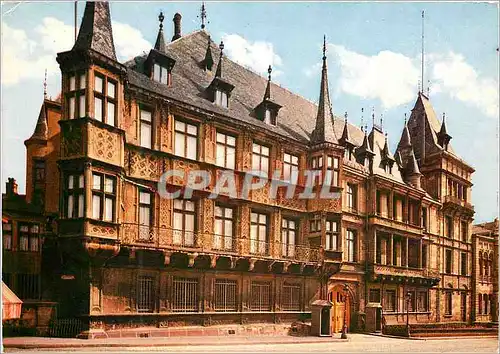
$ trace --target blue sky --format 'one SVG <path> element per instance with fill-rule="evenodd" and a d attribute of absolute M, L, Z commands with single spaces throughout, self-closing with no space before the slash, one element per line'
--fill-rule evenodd
<path fill-rule="evenodd" d="M 421 11 L 425 9 L 425 85 L 430 79 L 430 97 L 438 117 L 445 111 L 454 149 L 476 169 L 473 179 L 473 202 L 476 207 L 476 221 L 486 221 L 498 215 L 497 201 L 498 179 L 498 4 L 478 3 L 262 3 L 207 2 L 208 21 L 207 28 L 216 42 L 224 38 L 226 55 L 263 75 L 269 64 L 273 65 L 273 81 L 313 101 L 318 101 L 322 35 L 327 35 L 330 90 L 334 113 L 341 116 L 346 110 L 352 123 L 359 124 L 361 107 L 365 109 L 365 122 L 371 123 L 370 115 L 373 108 L 379 121 L 381 113 L 394 150 L 401 133 L 404 114 L 413 108 L 420 76 L 421 30 Z M 23 192 L 25 175 L 25 150 L 23 142 L 32 133 L 43 97 L 43 69 L 48 68 L 48 93 L 54 97 L 60 90 L 60 76 L 54 53 L 72 48 L 73 39 L 73 2 L 2 3 L 2 178 L 4 183 L 8 176 L 16 177 Z M 164 13 L 167 40 L 172 36 L 172 18 L 175 12 L 181 12 L 183 35 L 200 28 L 200 2 L 112 2 L 111 7 L 114 33 L 118 56 L 122 60 L 149 49 L 155 40 L 158 28 L 157 16 L 161 9 Z M 78 4 L 79 21 L 83 13 L 84 2 Z"/>

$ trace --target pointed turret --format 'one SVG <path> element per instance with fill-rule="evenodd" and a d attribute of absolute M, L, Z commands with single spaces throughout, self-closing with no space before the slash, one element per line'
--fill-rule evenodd
<path fill-rule="evenodd" d="M 414 153 L 412 148 L 409 158 L 405 167 L 405 173 L 406 181 L 414 186 L 418 189 L 422 188 L 421 187 L 421 181 L 422 173 L 421 173 Z"/>
<path fill-rule="evenodd" d="M 404 148 L 411 147 L 411 140 L 407 124 L 406 117 L 406 112 L 405 115 L 405 122 L 403 130 L 400 141 L 398 145 L 398 149 L 399 147 Z"/>
<path fill-rule="evenodd" d="M 227 108 L 229 103 L 229 97 L 231 93 L 235 86 L 224 78 L 224 56 L 223 52 L 224 46 L 222 40 L 219 46 L 220 52 L 219 60 L 214 78 L 210 84 L 207 88 L 207 94 L 210 99 L 215 103 L 220 106 Z"/>
<path fill-rule="evenodd" d="M 367 133 L 367 129 L 365 126 L 364 132 L 364 136 L 362 145 L 356 149 L 356 158 L 358 162 L 359 163 L 367 167 L 375 155 L 370 145 L 370 144 Z"/>
<path fill-rule="evenodd" d="M 215 76 L 218 78 L 223 78 L 223 60 L 224 55 L 223 54 L 224 44 L 222 40 L 219 46 L 220 52 L 219 61 L 217 67 Z"/>
<path fill-rule="evenodd" d="M 390 161 L 395 161 L 395 160 L 390 151 L 389 146 L 387 133 L 386 132 L 385 138 L 385 142 L 384 146 L 382 150 L 382 155 L 383 159 L 392 160 Z"/>
<path fill-rule="evenodd" d="M 209 35 L 208 38 L 208 42 L 204 60 L 203 64 L 204 70 L 206 70 L 211 71 L 213 67 L 214 62 L 212 53 L 211 48 L 211 39 Z"/>
<path fill-rule="evenodd" d="M 154 49 L 162 53 L 166 53 L 166 43 L 164 37 L 163 29 L 163 25 L 164 17 L 163 12 L 160 12 L 159 16 L 158 17 L 160 23 L 159 28 L 159 30 L 155 44 Z"/>
<path fill-rule="evenodd" d="M 113 40 L 112 29 L 109 5 L 109 2 L 105 1 L 97 1 L 99 2 L 87 1 L 83 17 L 77 39 L 72 50 L 93 50 L 107 57 L 116 61 L 117 59 Z"/>
<path fill-rule="evenodd" d="M 256 113 L 259 118 L 265 122 L 269 124 L 276 125 L 277 123 L 277 118 L 278 112 L 282 106 L 275 102 L 271 98 L 271 78 L 272 68 L 269 64 L 268 71 L 268 79 L 262 102 L 255 108 Z"/>
<path fill-rule="evenodd" d="M 437 135 L 438 140 L 438 144 L 446 150 L 447 150 L 448 146 L 449 143 L 452 137 L 447 133 L 446 122 L 446 116 L 444 112 L 441 127 L 439 132 Z"/>
<path fill-rule="evenodd" d="M 271 65 L 269 65 L 268 70 L 268 80 L 264 96 L 264 100 L 270 100 L 271 98 L 271 77 L 272 69 Z"/>
<path fill-rule="evenodd" d="M 337 139 L 334 132 L 333 121 L 333 115 L 330 101 L 328 85 L 326 52 L 326 37 L 325 35 L 323 46 L 323 58 L 322 73 L 320 87 L 320 94 L 315 128 L 311 137 L 311 144 L 332 143 L 337 143 Z"/>
<path fill-rule="evenodd" d="M 42 104 L 37 122 L 33 133 L 30 138 L 25 141 L 25 145 L 35 142 L 44 143 L 48 140 L 48 125 L 46 109 L 45 100 Z"/>
<path fill-rule="evenodd" d="M 344 116 L 345 118 L 345 122 L 343 132 L 341 137 L 339 140 L 339 142 L 343 145 L 347 146 L 349 146 L 347 145 L 354 146 L 353 142 L 351 141 L 348 127 L 347 112 L 346 112 Z"/>

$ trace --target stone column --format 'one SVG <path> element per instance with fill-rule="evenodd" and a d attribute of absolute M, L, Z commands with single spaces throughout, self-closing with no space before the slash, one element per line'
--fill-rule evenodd
<path fill-rule="evenodd" d="M 408 237 L 406 237 L 405 240 L 405 267 L 409 268 L 408 267 L 408 256 L 409 252 L 407 251 L 409 251 L 408 247 L 409 243 L 408 242 Z"/>
<path fill-rule="evenodd" d="M 389 254 L 388 265 L 393 265 L 394 250 L 393 243 L 393 235 L 391 232 L 389 242 Z"/>
<path fill-rule="evenodd" d="M 373 263 L 377 264 L 377 231 L 378 230 L 374 229 L 374 244 L 373 248 L 374 250 L 373 259 Z"/>
<path fill-rule="evenodd" d="M 419 268 L 422 268 L 423 261 L 422 263 L 423 252 L 422 241 L 423 240 L 419 240 L 419 263 L 418 261 Z"/>

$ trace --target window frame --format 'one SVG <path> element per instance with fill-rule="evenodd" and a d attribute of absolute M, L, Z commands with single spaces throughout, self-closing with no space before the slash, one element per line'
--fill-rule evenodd
<path fill-rule="evenodd" d="M 154 140 L 153 123 L 154 119 L 153 114 L 153 110 L 147 106 L 140 104 L 139 107 L 139 145 L 145 148 L 152 149 Z M 149 129 L 149 142 L 143 141 L 143 127 L 144 129 Z M 150 120 L 144 119 L 142 112 L 147 112 L 150 116 Z"/>
<path fill-rule="evenodd" d="M 199 288 L 200 279 L 193 277 L 188 277 L 174 276 L 172 282 L 172 293 L 173 297 L 171 302 L 172 304 L 172 312 L 181 313 L 195 313 L 200 311 L 199 302 L 200 297 Z"/>
<path fill-rule="evenodd" d="M 285 151 L 283 155 L 283 180 L 292 184 L 296 184 L 298 183 L 298 179 L 299 167 L 300 157 L 291 153 Z M 295 177 L 293 181 L 292 178 L 294 175 L 295 175 Z M 293 162 L 295 157 L 296 163 Z M 288 160 L 290 161 L 287 161 L 287 157 L 289 157 Z M 288 174 L 288 179 L 287 177 Z"/>
<path fill-rule="evenodd" d="M 453 250 L 449 249 L 445 249 L 445 274 L 453 274 Z"/>
<path fill-rule="evenodd" d="M 299 227 L 299 221 L 293 218 L 282 217 L 281 224 L 281 246 L 282 256 L 287 258 L 291 258 L 295 257 L 296 252 L 295 248 L 297 244 L 297 239 Z M 289 226 L 293 223 L 293 227 Z M 293 243 L 289 241 L 293 239 Z"/>
<path fill-rule="evenodd" d="M 222 204 L 216 203 L 214 211 L 214 234 L 213 243 L 212 247 L 216 250 L 220 250 L 233 251 L 235 250 L 235 217 L 235 208 L 227 206 Z M 216 230 L 218 221 L 220 222 L 222 234 L 218 234 Z M 227 222 L 230 222 L 230 235 L 227 234 L 226 229 Z M 230 210 L 232 215 L 229 217 L 226 212 Z M 218 215 L 217 208 L 221 210 L 221 215 Z"/>
<path fill-rule="evenodd" d="M 357 190 L 358 186 L 355 184 L 351 183 L 347 183 L 346 186 L 347 204 L 348 210 L 353 211 L 357 211 Z"/>
<path fill-rule="evenodd" d="M 252 210 L 250 214 L 251 218 L 250 223 L 250 254 L 269 255 L 269 242 L 270 232 L 269 227 L 270 219 L 270 215 L 256 211 Z M 264 230 L 264 240 L 261 239 L 261 233 L 260 231 L 263 226 Z M 265 221 L 263 223 L 261 220 L 261 216 L 265 217 Z M 257 232 L 255 235 L 253 234 L 254 228 Z M 252 217 L 256 214 L 256 218 Z M 258 221 L 254 221 L 255 218 Z"/>
<path fill-rule="evenodd" d="M 196 247 L 197 241 L 197 206 L 195 201 L 186 199 L 174 199 L 173 206 L 173 217 L 175 221 L 176 215 L 180 215 L 182 225 L 181 229 L 173 228 L 173 244 L 182 246 L 187 247 Z M 193 230 L 186 230 L 186 221 L 188 216 L 192 216 L 193 222 Z M 192 202 L 192 209 L 187 207 Z M 180 235 L 180 243 L 176 241 Z M 180 209 L 178 206 L 180 202 L 182 206 Z"/>
<path fill-rule="evenodd" d="M 386 289 L 384 293 L 384 306 L 390 304 L 390 306 L 384 308 L 384 312 L 392 312 L 390 313 L 397 312 L 397 309 L 398 311 L 397 304 L 398 304 L 396 294 L 396 290 L 390 289 Z M 392 297 L 392 302 L 389 300 L 391 300 L 389 295 L 393 296 Z"/>
<path fill-rule="evenodd" d="M 270 312 L 272 309 L 272 289 L 270 281 L 256 281 L 252 280 L 250 287 L 250 310 L 258 312 Z"/>
<path fill-rule="evenodd" d="M 155 280 L 153 276 L 143 275 L 139 275 L 137 279 L 137 305 L 136 305 L 138 313 L 150 313 L 154 312 L 156 299 L 155 298 Z M 146 285 L 148 289 L 147 294 L 143 294 L 144 287 L 140 285 Z M 145 303 L 149 306 L 141 308 L 140 306 Z M 143 301 L 144 299 L 149 301 Z"/>
<path fill-rule="evenodd" d="M 327 161 L 326 167 L 327 173 L 328 175 L 328 171 L 332 171 L 331 174 L 331 180 L 329 180 L 329 185 L 332 187 L 340 187 L 340 159 L 336 156 L 331 155 L 327 155 L 326 159 Z"/>
<path fill-rule="evenodd" d="M 347 261 L 350 262 L 357 262 L 357 231 L 352 229 L 346 229 L 346 247 Z M 352 236 L 352 238 L 350 237 L 348 236 Z"/>
<path fill-rule="evenodd" d="M 138 187 L 138 202 L 137 217 L 139 229 L 138 238 L 141 241 L 151 241 L 151 233 L 154 223 L 154 194 L 149 190 L 145 188 Z M 149 224 L 143 224 L 141 214 L 142 210 L 145 210 L 148 209 L 149 216 L 148 220 Z M 149 203 L 143 202 L 141 200 L 141 194 L 149 195 Z"/>
<path fill-rule="evenodd" d="M 332 251 L 338 251 L 340 248 L 340 233 L 341 229 L 340 226 L 340 222 L 337 220 L 326 220 L 325 225 L 325 232 L 326 236 L 325 245 L 325 250 Z M 333 225 L 335 225 L 335 229 L 334 231 Z"/>
<path fill-rule="evenodd" d="M 13 225 L 12 221 L 9 220 L 9 222 L 2 222 L 2 237 L 3 241 L 2 242 L 2 246 L 4 250 L 13 250 Z M 5 227 L 9 226 L 9 228 Z"/>
<path fill-rule="evenodd" d="M 86 99 L 87 81 L 88 71 L 76 71 L 69 74 L 67 84 L 68 90 L 66 94 L 67 108 L 67 115 L 68 119 L 77 119 L 86 117 Z M 80 112 L 81 108 L 81 97 L 83 97 L 83 108 L 85 112 Z M 81 83 L 82 79 L 82 75 L 84 78 L 85 85 L 82 87 Z M 71 87 L 71 82 L 74 78 L 74 88 Z M 73 98 L 73 111 L 71 105 L 71 101 Z"/>
<path fill-rule="evenodd" d="M 252 171 L 259 171 L 267 174 L 269 173 L 270 165 L 271 148 L 267 145 L 254 141 L 252 143 Z M 258 159 L 258 166 L 254 163 L 256 158 Z M 267 155 L 262 151 L 267 148 Z M 263 164 L 264 160 L 268 162 L 265 165 Z M 258 152 L 254 151 L 258 148 Z M 265 166 L 265 169 L 262 167 Z"/>
<path fill-rule="evenodd" d="M 445 316 L 452 316 L 453 312 L 453 295 L 452 290 L 446 290 L 445 293 Z"/>
<path fill-rule="evenodd" d="M 215 165 L 224 168 L 235 170 L 236 168 L 236 145 L 237 137 L 219 130 L 216 130 L 216 154 Z M 218 155 L 219 147 L 222 149 L 224 162 L 221 164 L 217 161 L 219 154 Z M 228 156 L 232 155 L 232 168 L 228 162 Z M 228 138 L 234 139 L 234 145 L 228 144 Z M 219 135 L 223 137 L 223 141 L 219 141 Z M 231 154 L 230 150 L 233 150 Z"/>
<path fill-rule="evenodd" d="M 200 126 L 176 117 L 174 119 L 174 155 L 185 158 L 193 160 L 198 160 L 199 156 L 198 149 L 199 141 L 198 143 L 199 131 Z M 195 142 L 195 157 L 188 157 L 188 144 L 189 138 L 194 138 Z M 181 136 L 183 144 L 182 147 L 183 151 L 182 154 L 177 151 L 177 141 Z M 185 126 L 183 130 L 177 128 L 177 122 L 181 123 Z M 189 127 L 193 127 L 197 130 L 195 134 L 189 132 Z"/>
<path fill-rule="evenodd" d="M 92 171 L 92 215 L 92 219 L 107 222 L 115 222 L 116 218 L 116 208 L 117 186 L 117 178 L 113 175 L 100 172 Z M 95 217 L 94 202 L 94 197 L 98 197 L 100 199 L 99 206 L 100 206 L 99 215 L 97 218 Z M 107 208 L 106 203 L 109 198 L 112 202 L 112 207 L 111 214 L 112 216 L 110 220 L 105 217 L 108 211 Z M 112 184 L 112 192 L 106 191 L 107 180 L 111 180 Z M 99 176 L 100 180 L 100 184 L 98 188 L 94 185 L 94 178 Z"/>
<path fill-rule="evenodd" d="M 281 298 L 281 309 L 284 311 L 301 311 L 302 295 L 302 288 L 301 284 L 295 283 L 284 282 L 282 287 Z"/>
<path fill-rule="evenodd" d="M 81 172 L 71 172 L 66 175 L 64 179 L 64 187 L 63 191 L 64 199 L 64 215 L 66 219 L 76 219 L 85 217 L 86 207 L 85 189 L 86 185 L 85 175 L 82 170 Z M 70 197 L 72 197 L 73 208 L 70 217 L 69 209 Z M 73 183 L 71 188 L 69 185 L 71 179 Z M 82 200 L 81 211 L 80 208 L 80 202 L 81 198 Z M 83 186 L 79 186 L 81 181 L 83 182 Z"/>
<path fill-rule="evenodd" d="M 234 312 L 238 311 L 239 300 L 238 297 L 238 281 L 233 279 L 220 278 L 216 278 L 214 281 L 213 299 L 214 307 L 214 312 Z"/>
<path fill-rule="evenodd" d="M 96 120 L 108 125 L 116 127 L 117 125 L 117 109 L 118 101 L 117 97 L 118 89 L 118 82 L 110 77 L 99 72 L 94 71 L 94 85 L 93 89 L 94 107 L 93 118 Z M 97 104 L 96 99 L 97 98 L 101 100 L 101 117 L 99 120 L 96 116 L 96 108 Z M 102 80 L 102 91 L 96 91 L 96 79 L 99 78 Z M 108 110 L 109 104 L 114 104 L 114 110 L 113 115 L 111 123 Z M 114 97 L 109 95 L 109 84 L 114 85 Z"/>

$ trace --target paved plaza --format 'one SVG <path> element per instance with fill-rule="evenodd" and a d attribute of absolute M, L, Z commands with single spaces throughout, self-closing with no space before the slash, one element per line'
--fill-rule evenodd
<path fill-rule="evenodd" d="M 173 338 L 126 338 L 118 340 L 86 340 L 42 339 L 37 342 L 31 338 L 8 338 L 4 340 L 4 352 L 52 352 L 56 351 L 73 352 L 143 352 L 208 353 L 230 352 L 235 353 L 260 353 L 264 352 L 309 353 L 315 352 L 360 353 L 366 352 L 395 353 L 498 353 L 498 338 L 470 338 L 422 339 L 406 339 L 358 334 L 350 334 L 348 340 L 317 338 L 270 337 L 250 338 L 241 337 L 207 338 L 201 337 L 185 338 L 181 340 Z M 10 346 L 23 342 L 27 344 L 41 343 L 46 348 L 28 349 L 14 348 Z"/>

